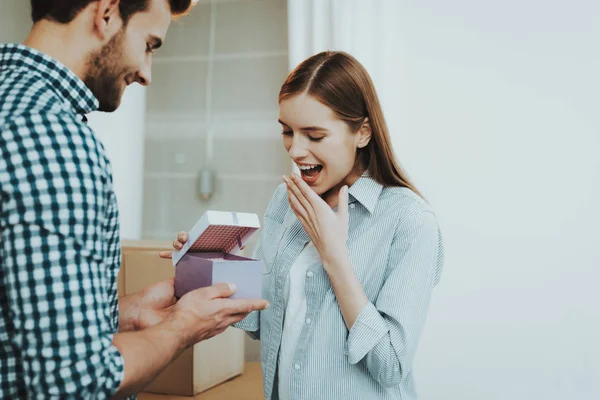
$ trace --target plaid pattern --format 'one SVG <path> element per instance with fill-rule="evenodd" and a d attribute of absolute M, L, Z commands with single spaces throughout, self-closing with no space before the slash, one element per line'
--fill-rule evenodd
<path fill-rule="evenodd" d="M 117 276 L 120 265 L 120 248 L 117 204 L 113 190 L 110 166 L 103 148 L 81 115 L 96 110 L 98 102 L 80 79 L 62 64 L 24 45 L 0 45 L 0 398 L 110 398 L 122 382 L 124 368 L 122 358 L 112 343 L 113 334 L 118 332 Z"/>
<path fill-rule="evenodd" d="M 191 246 L 188 251 L 193 252 L 217 252 L 230 253 L 238 244 L 238 238 L 244 238 L 250 232 L 251 228 L 235 226 L 215 225 L 213 226 L 209 226 Z"/>

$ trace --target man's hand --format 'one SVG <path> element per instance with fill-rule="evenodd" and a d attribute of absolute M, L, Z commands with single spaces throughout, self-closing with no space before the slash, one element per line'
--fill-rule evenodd
<path fill-rule="evenodd" d="M 135 294 L 119 299 L 119 320 L 120 332 L 135 331 L 147 328 L 155 325 L 163 321 L 172 312 L 176 299 L 174 295 L 174 278 L 156 283 Z"/>
<path fill-rule="evenodd" d="M 235 293 L 235 286 L 231 284 L 220 283 L 213 286 L 197 289 L 186 294 L 174 305 L 172 314 L 168 320 L 183 324 L 181 328 L 187 340 L 187 347 L 221 333 L 231 325 L 244 319 L 250 312 L 264 309 L 268 307 L 268 301 L 261 299 L 232 299 L 228 298 Z"/>
<path fill-rule="evenodd" d="M 135 326 L 135 330 L 144 329 L 153 326 L 161 322 L 172 313 L 175 304 L 177 300 L 174 294 L 174 278 L 156 283 L 144 289 L 137 294 L 137 304 L 138 314 Z"/>
<path fill-rule="evenodd" d="M 199 342 L 215 336 L 225 331 L 229 326 L 243 320 L 250 312 L 266 309 L 269 305 L 265 299 L 230 299 L 236 289 L 233 284 L 222 283 L 188 292 L 178 300 L 174 297 L 174 278 L 151 286 L 134 295 L 120 300 L 120 316 L 121 332 L 114 337 L 113 343 L 119 350 L 125 361 L 125 376 L 120 388 L 115 397 L 125 396 L 140 390 L 170 362 L 176 358 L 181 352 Z M 187 233 L 181 232 L 173 243 L 174 249 L 180 250 L 188 239 Z M 161 258 L 172 258 L 172 251 L 159 253 Z M 128 330 L 137 330 L 137 332 L 125 332 Z"/>
<path fill-rule="evenodd" d="M 152 291 L 156 296 L 148 294 L 144 296 L 146 300 L 145 312 L 140 312 L 140 322 L 152 325 L 136 332 L 120 333 L 114 336 L 113 343 L 119 350 L 125 362 L 125 376 L 120 388 L 115 397 L 118 398 L 135 393 L 147 385 L 151 379 L 187 348 L 198 342 L 208 339 L 225 331 L 230 325 L 240 321 L 253 311 L 265 309 L 268 305 L 267 301 L 259 299 L 253 300 L 228 298 L 236 291 L 234 287 L 224 283 L 191 291 L 185 295 L 177 302 L 166 307 L 168 297 L 172 292 L 163 281 Z M 159 287 L 165 288 L 164 293 Z"/>

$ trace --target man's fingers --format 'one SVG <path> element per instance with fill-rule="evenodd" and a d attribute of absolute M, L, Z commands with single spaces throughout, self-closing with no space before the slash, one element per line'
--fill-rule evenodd
<path fill-rule="evenodd" d="M 228 315 L 241 314 L 245 313 L 249 313 L 253 311 L 257 311 L 266 309 L 269 305 L 267 301 L 263 299 L 229 299 L 222 302 L 223 306 L 223 312 Z"/>
<path fill-rule="evenodd" d="M 234 284 L 222 283 L 218 283 L 212 286 L 196 289 L 188 294 L 194 294 L 194 296 L 199 296 L 207 300 L 211 300 L 221 298 L 227 298 L 234 294 L 236 290 L 236 286 Z"/>
<path fill-rule="evenodd" d="M 227 326 L 229 326 L 241 321 L 249 315 L 249 313 L 243 313 L 239 314 L 235 314 L 225 319 Z"/>

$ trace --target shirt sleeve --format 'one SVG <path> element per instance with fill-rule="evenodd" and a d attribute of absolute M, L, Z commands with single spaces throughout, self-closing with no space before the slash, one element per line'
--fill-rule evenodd
<path fill-rule="evenodd" d="M 25 398 L 110 398 L 118 389 L 123 378 L 124 362 L 119 352 L 112 344 L 114 325 L 114 310 L 111 306 L 111 273 L 104 258 L 106 242 L 104 227 L 107 205 L 104 176 L 86 151 L 61 142 L 70 133 L 77 135 L 75 123 L 56 120 L 36 125 L 36 133 L 48 144 L 27 136 L 12 152 L 2 151 L 9 177 L 1 192 L 2 228 L 0 232 L 0 281 L 5 290 L 2 307 L 7 327 L 6 333 L 23 382 Z M 40 132 L 42 126 L 51 127 L 52 132 Z"/>
<path fill-rule="evenodd" d="M 384 387 L 396 386 L 410 373 L 419 338 L 425 322 L 433 287 L 436 283 L 441 265 L 441 238 L 435 217 L 431 212 L 425 211 L 415 215 L 408 221 L 402 223 L 395 233 L 388 263 L 389 273 L 375 303 L 368 303 L 359 314 L 347 337 L 346 349 L 349 361 L 353 365 L 362 361 L 373 377 Z"/>

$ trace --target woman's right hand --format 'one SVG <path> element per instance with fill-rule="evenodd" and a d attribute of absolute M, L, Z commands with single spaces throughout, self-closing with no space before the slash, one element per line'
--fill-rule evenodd
<path fill-rule="evenodd" d="M 173 248 L 177 251 L 181 250 L 181 249 L 188 239 L 188 236 L 187 232 L 181 231 L 173 242 Z M 172 257 L 172 251 L 164 251 L 159 253 L 159 257 L 167 259 L 171 259 Z"/>

